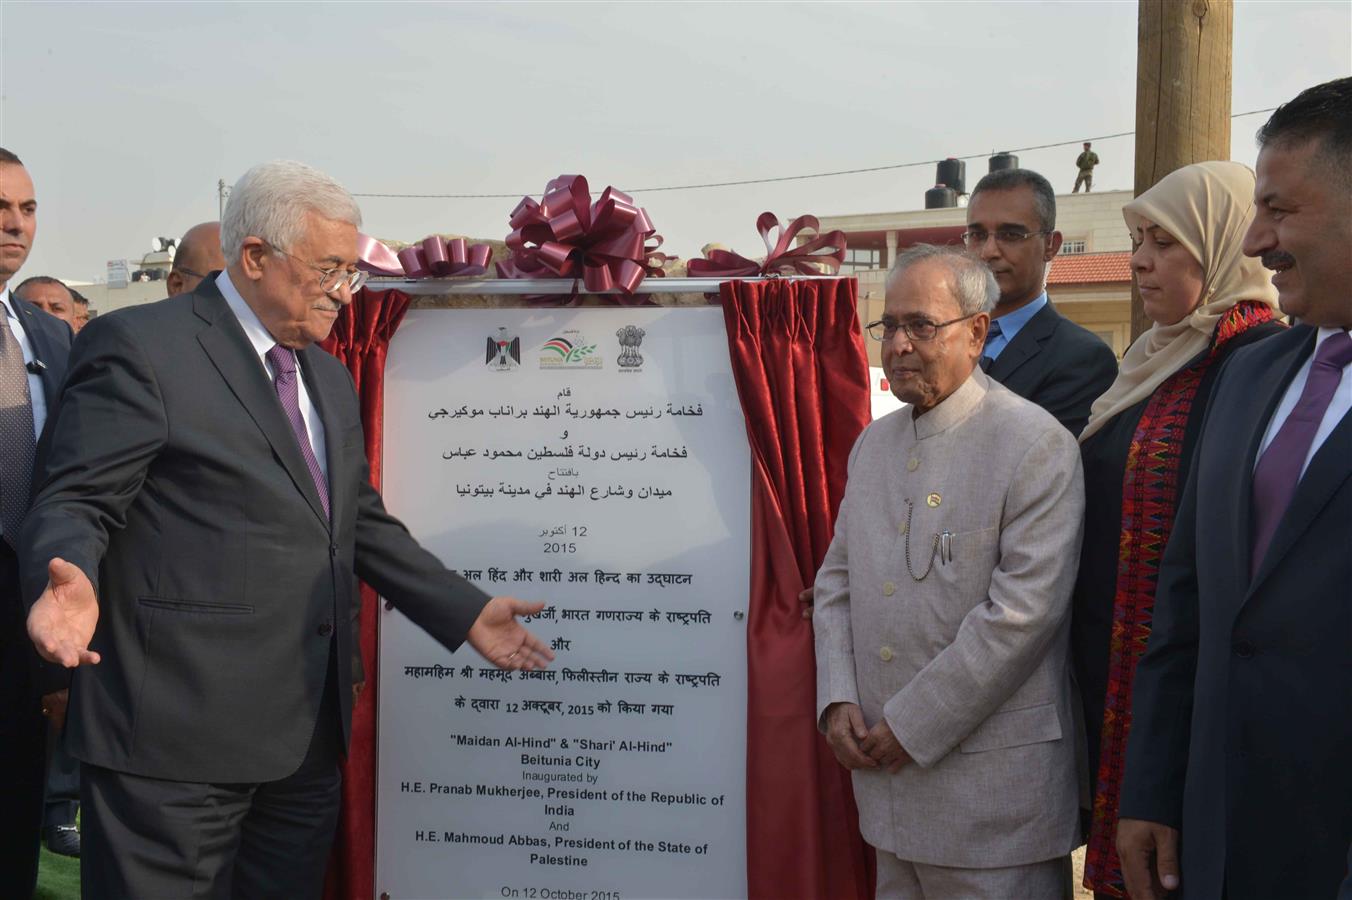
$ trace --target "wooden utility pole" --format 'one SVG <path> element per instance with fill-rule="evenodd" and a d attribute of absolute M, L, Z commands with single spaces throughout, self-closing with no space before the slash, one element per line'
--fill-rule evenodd
<path fill-rule="evenodd" d="M 1175 169 L 1197 162 L 1231 158 L 1231 111 L 1233 0 L 1138 0 L 1138 41 L 1134 193 L 1137 197 Z M 1132 340 L 1152 325 L 1144 314 L 1141 299 L 1133 286 L 1132 309 Z"/>

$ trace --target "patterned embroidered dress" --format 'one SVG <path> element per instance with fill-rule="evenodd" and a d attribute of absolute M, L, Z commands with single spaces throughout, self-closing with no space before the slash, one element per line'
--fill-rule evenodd
<path fill-rule="evenodd" d="M 1096 774 L 1091 827 L 1086 856 L 1084 885 L 1100 893 L 1117 897 L 1127 897 L 1115 848 L 1118 803 L 1131 717 L 1132 686 L 1137 665 L 1145 650 L 1150 632 L 1160 562 L 1171 533 L 1185 472 L 1181 471 L 1184 436 L 1198 388 L 1228 342 L 1242 332 L 1275 318 L 1271 309 L 1263 304 L 1242 300 L 1219 320 L 1207 355 L 1198 362 L 1173 374 L 1157 388 L 1146 404 L 1130 443 L 1123 477 L 1121 527 L 1099 763 Z"/>

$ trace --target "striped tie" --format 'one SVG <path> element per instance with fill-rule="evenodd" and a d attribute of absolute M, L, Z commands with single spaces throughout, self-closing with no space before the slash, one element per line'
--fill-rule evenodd
<path fill-rule="evenodd" d="M 35 452 L 34 419 L 27 370 L 21 346 L 10 326 L 7 307 L 0 303 L 0 527 L 3 531 L 3 537 L 12 547 L 17 544 L 20 527 L 27 511 Z"/>
<path fill-rule="evenodd" d="M 1316 433 L 1341 381 L 1343 368 L 1352 362 L 1352 340 L 1346 331 L 1334 333 L 1322 342 L 1314 355 L 1305 386 L 1297 403 L 1259 460 L 1253 475 L 1252 488 L 1252 536 L 1251 577 L 1256 575 L 1295 491 Z"/>
<path fill-rule="evenodd" d="M 326 516 L 330 514 L 328 486 L 313 450 L 299 405 L 296 358 L 293 351 L 280 345 L 276 345 L 265 354 L 275 373 L 274 384 L 277 394 L 289 421 L 303 458 L 312 477 Z"/>

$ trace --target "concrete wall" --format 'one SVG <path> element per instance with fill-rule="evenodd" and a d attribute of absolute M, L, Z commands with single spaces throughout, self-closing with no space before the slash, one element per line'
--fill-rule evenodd
<path fill-rule="evenodd" d="M 1067 240 L 1086 240 L 1085 253 L 1094 253 L 1131 250 L 1130 236 L 1121 214 L 1122 206 L 1132 199 L 1132 191 L 1114 191 L 1101 193 L 1062 195 L 1057 196 L 1057 227 Z"/>
<path fill-rule="evenodd" d="M 77 282 L 71 282 L 70 286 L 77 290 L 90 301 L 91 309 L 101 315 L 121 308 L 164 299 L 167 295 L 165 282 L 161 281 L 135 282 L 122 289 L 110 289 L 107 284 L 84 284 Z"/>

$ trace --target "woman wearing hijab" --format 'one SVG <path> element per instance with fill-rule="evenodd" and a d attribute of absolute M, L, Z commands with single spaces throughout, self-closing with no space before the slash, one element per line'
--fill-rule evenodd
<path fill-rule="evenodd" d="M 1150 632 L 1159 562 L 1169 537 L 1212 386 L 1222 362 L 1237 348 L 1281 330 L 1275 314 L 1276 292 L 1265 267 L 1241 253 L 1242 240 L 1253 214 L 1254 173 L 1234 162 L 1205 162 L 1178 169 L 1123 208 L 1133 242 L 1132 269 L 1147 315 L 1154 324 L 1126 351 L 1117 379 L 1092 406 L 1089 422 L 1080 436 L 1087 500 L 1084 542 L 1072 609 L 1073 656 L 1085 713 L 1092 806 L 1084 885 L 1100 897 L 1126 897 L 1115 847 L 1118 799 L 1129 727 L 1133 676 Z"/>

